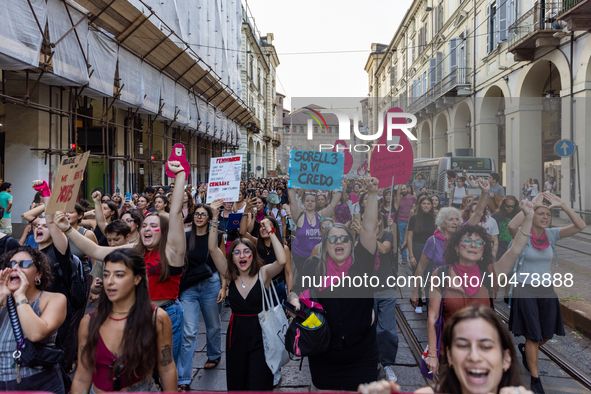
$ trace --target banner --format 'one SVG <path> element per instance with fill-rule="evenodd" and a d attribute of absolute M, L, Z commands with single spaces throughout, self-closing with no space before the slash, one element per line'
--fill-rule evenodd
<path fill-rule="evenodd" d="M 221 199 L 225 202 L 231 202 L 238 201 L 240 186 L 242 166 L 242 156 L 227 156 L 225 157 L 211 158 L 210 165 L 209 181 L 207 195 L 206 203 L 209 204 L 215 200 Z"/>
<path fill-rule="evenodd" d="M 70 212 L 74 211 L 76 200 L 90 152 L 89 150 L 83 154 L 73 157 L 67 157 L 63 159 L 57 173 L 53 187 L 49 203 L 45 211 L 48 214 L 55 214 L 56 211 Z"/>
<path fill-rule="evenodd" d="M 345 159 L 343 152 L 326 152 L 310 151 L 290 150 L 290 157 L 289 170 L 290 180 L 287 187 L 305 189 L 334 191 L 341 190 L 341 183 L 343 179 L 343 174 Z"/>

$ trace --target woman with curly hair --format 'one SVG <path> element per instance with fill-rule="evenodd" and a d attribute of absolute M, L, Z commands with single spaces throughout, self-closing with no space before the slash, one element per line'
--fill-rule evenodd
<path fill-rule="evenodd" d="M 439 369 L 439 356 L 435 324 L 440 316 L 440 309 L 444 320 L 448 321 L 455 312 L 474 303 L 486 306 L 492 306 L 492 290 L 497 288 L 498 276 L 510 271 L 529 239 L 525 234 L 530 232 L 534 212 L 531 202 L 522 201 L 521 208 L 526 215 L 522 225 L 522 232 L 518 233 L 511 247 L 497 262 L 493 262 L 491 239 L 485 230 L 480 226 L 465 225 L 459 228 L 451 237 L 447 243 L 444 258 L 447 265 L 440 267 L 434 271 L 431 279 L 430 302 L 428 320 L 428 355 L 425 363 L 431 372 L 438 373 Z M 454 281 L 457 276 L 460 280 Z"/>
<path fill-rule="evenodd" d="M 50 368 L 33 368 L 23 365 L 18 372 L 13 365 L 14 361 L 13 356 L 18 344 L 15 337 L 8 312 L 7 302 L 9 297 L 13 297 L 22 332 L 29 341 L 48 347 L 55 347 L 58 329 L 65 322 L 67 311 L 67 300 L 64 294 L 46 291 L 53 278 L 50 262 L 44 253 L 29 246 L 21 246 L 4 254 L 0 259 L 0 385 L 5 391 L 44 391 L 56 393 L 65 393 L 59 363 Z"/>

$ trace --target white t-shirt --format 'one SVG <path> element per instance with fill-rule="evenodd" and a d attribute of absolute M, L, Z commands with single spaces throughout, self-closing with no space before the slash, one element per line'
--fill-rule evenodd
<path fill-rule="evenodd" d="M 284 208 L 279 211 L 279 209 L 274 207 L 271 211 L 273 216 L 277 221 L 278 222 L 281 234 L 283 237 L 283 219 L 287 214 L 287 213 Z"/>
<path fill-rule="evenodd" d="M 556 187 L 557 185 L 555 181 L 553 184 L 548 183 L 550 182 L 548 181 L 546 181 L 544 187 L 544 191 L 546 191 L 549 189 L 553 189 L 549 192 L 552 194 L 556 195 Z"/>
<path fill-rule="evenodd" d="M 497 222 L 489 216 L 487 215 L 484 222 L 477 224 L 482 227 L 483 227 L 489 236 L 499 235 L 499 231 Z M 465 225 L 469 222 L 464 222 L 463 225 Z"/>

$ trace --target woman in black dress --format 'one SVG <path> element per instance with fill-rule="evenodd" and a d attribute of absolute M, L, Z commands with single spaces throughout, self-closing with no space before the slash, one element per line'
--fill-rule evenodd
<path fill-rule="evenodd" d="M 261 224 L 269 235 L 276 258 L 275 263 L 264 265 L 253 243 L 246 238 L 237 238 L 230 247 L 226 258 L 218 246 L 218 221 L 211 221 L 208 249 L 219 272 L 226 276 L 229 283 L 229 297 L 232 313 L 226 339 L 226 378 L 228 391 L 271 391 L 273 387 L 273 374 L 266 363 L 261 329 L 257 315 L 262 311 L 262 291 L 260 281 L 260 277 L 268 290 L 274 276 L 283 271 L 286 261 L 286 257 L 282 243 L 277 236 L 272 223 L 267 219 L 262 219 Z M 222 204 L 222 200 L 216 200 L 211 205 L 213 212 L 212 217 L 217 218 Z"/>
<path fill-rule="evenodd" d="M 375 316 L 373 311 L 374 301 L 374 288 L 343 286 L 330 289 L 330 284 L 324 288 L 304 288 L 298 279 L 287 299 L 296 309 L 300 309 L 300 298 L 314 299 L 320 303 L 326 312 L 326 316 L 331 332 L 330 348 L 326 352 L 308 358 L 313 382 L 318 389 L 355 391 L 360 384 L 376 380 L 379 357 L 376 336 Z M 376 257 L 377 246 L 376 227 L 378 220 L 378 201 L 377 197 L 378 181 L 375 177 L 366 181 L 368 195 L 359 243 L 354 247 L 352 231 L 338 223 L 328 229 L 323 236 L 320 257 L 310 258 L 303 267 L 303 276 L 316 277 L 316 282 L 320 277 L 349 276 L 355 282 L 354 278 L 373 273 Z"/>

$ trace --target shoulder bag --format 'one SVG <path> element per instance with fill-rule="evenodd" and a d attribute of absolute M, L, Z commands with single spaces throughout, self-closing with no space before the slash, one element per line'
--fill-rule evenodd
<path fill-rule="evenodd" d="M 272 282 L 270 284 L 271 289 L 268 293 L 265 288 L 261 271 L 259 271 L 259 278 L 262 294 L 262 310 L 258 315 L 259 322 L 261 327 L 264 347 L 264 351 L 266 362 L 273 375 L 284 365 L 288 363 L 290 359 L 287 351 L 285 347 L 285 337 L 288 327 L 287 318 L 280 303 L 276 290 Z M 273 295 L 275 295 L 276 305 L 273 300 Z"/>
<path fill-rule="evenodd" d="M 284 300 L 283 307 L 295 315 L 287 330 L 285 337 L 285 347 L 289 353 L 303 357 L 316 355 L 325 352 L 329 349 L 331 340 L 331 334 L 326 317 L 326 311 L 315 307 L 308 307 L 300 301 L 301 309 L 297 312 L 291 303 Z M 315 327 L 307 327 L 302 324 L 311 317 L 313 313 L 321 324 Z"/>

